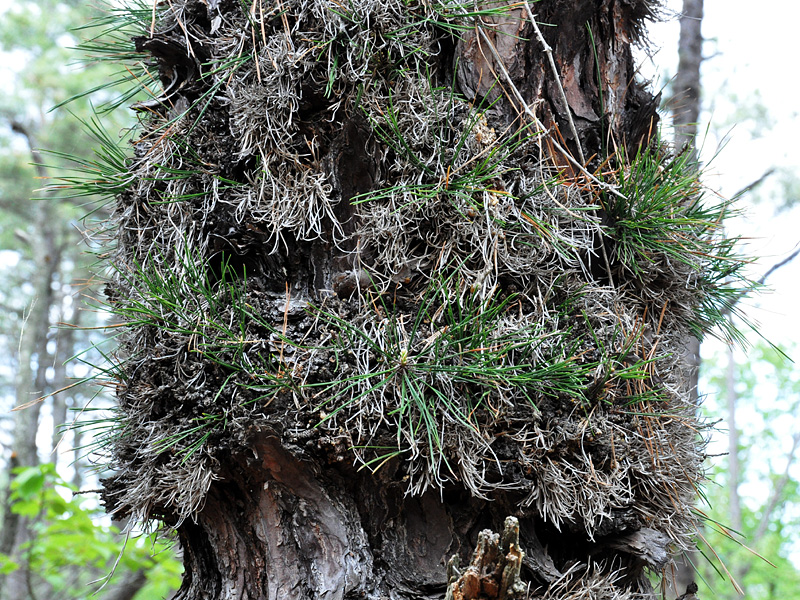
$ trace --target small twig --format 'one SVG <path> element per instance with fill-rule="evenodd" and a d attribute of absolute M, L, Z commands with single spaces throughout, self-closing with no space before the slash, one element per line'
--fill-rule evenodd
<path fill-rule="evenodd" d="M 256 43 L 255 28 L 251 28 L 251 32 L 253 48 L 255 67 L 256 65 L 256 71 L 258 82 L 262 83 L 260 68 L 259 64 L 260 62 L 259 58 L 255 49 L 256 47 Z"/>
<path fill-rule="evenodd" d="M 742 188 L 732 196 L 732 199 L 736 199 L 742 196 L 761 184 L 770 176 L 775 172 L 775 167 L 769 169 L 765 172 L 757 179 L 746 186 Z"/>
<path fill-rule="evenodd" d="M 291 298 L 291 293 L 288 281 L 285 282 L 286 292 L 286 300 L 284 309 L 283 322 L 282 335 L 285 336 L 287 331 L 288 323 L 288 318 L 290 306 Z"/>
<path fill-rule="evenodd" d="M 130 538 L 131 531 L 129 527 L 126 527 L 124 540 L 123 541 L 122 546 L 110 571 L 107 575 L 96 580 L 90 581 L 88 585 L 92 585 L 103 582 L 94 592 L 92 595 L 95 596 L 106 587 L 114 575 L 122 559 Z"/>
<path fill-rule="evenodd" d="M 605 265 L 607 273 L 609 279 L 609 283 L 610 287 L 616 289 L 608 256 L 603 238 L 603 233 L 602 228 L 598 226 L 601 236 L 600 244 L 601 252 Z"/>
<path fill-rule="evenodd" d="M 768 269 L 764 274 L 758 281 L 757 283 L 763 285 L 768 277 L 776 271 L 782 267 L 786 265 L 795 259 L 800 253 L 800 243 L 796 248 L 789 256 L 778 262 Z"/>
<path fill-rule="evenodd" d="M 547 131 L 543 124 L 533 112 L 514 83 L 504 65 L 502 60 L 493 43 L 480 25 L 475 27 L 487 44 L 495 59 L 507 82 L 525 111 L 533 120 L 537 127 L 542 132 Z M 561 153 L 589 179 L 602 188 L 622 198 L 627 200 L 627 198 L 613 187 L 599 180 L 587 170 L 584 165 L 580 163 L 573 157 L 569 151 L 564 148 L 551 136 L 550 141 Z M 604 244 L 601 244 L 601 251 L 609 279 L 609 284 L 614 288 L 614 283 L 609 259 Z M 569 105 L 565 108 L 569 112 Z M 580 143 L 578 140 L 578 146 L 580 149 Z M 600 229 L 601 235 L 603 234 L 602 229 Z M 556 72 L 556 80 L 558 76 Z"/>
<path fill-rule="evenodd" d="M 158 2 L 158 0 L 153 0 L 152 11 L 151 23 L 150 28 L 150 37 L 153 38 L 155 29 L 156 19 L 156 13 Z"/>
<path fill-rule="evenodd" d="M 75 490 L 77 491 L 72 492 L 73 496 L 79 495 L 98 494 L 102 494 L 105 490 L 101 488 L 97 488 L 97 489 Z"/>
<path fill-rule="evenodd" d="M 582 164 L 586 165 L 586 160 L 583 153 L 581 142 L 572 115 L 569 103 L 553 56 L 552 49 L 544 38 L 540 30 L 527 0 L 523 0 L 523 4 L 526 10 L 537 37 L 543 48 L 547 56 L 554 78 L 559 90 L 561 98 L 564 104 L 566 114 L 570 128 L 575 140 L 579 159 Z"/>

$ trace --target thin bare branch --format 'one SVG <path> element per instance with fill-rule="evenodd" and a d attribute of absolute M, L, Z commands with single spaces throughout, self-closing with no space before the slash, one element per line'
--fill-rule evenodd
<path fill-rule="evenodd" d="M 48 174 L 41 155 L 36 143 L 34 135 L 27 126 L 17 119 L 10 118 L 9 123 L 12 130 L 25 138 L 31 154 L 33 164 L 36 169 L 38 176 L 43 179 L 47 178 Z"/>
<path fill-rule="evenodd" d="M 742 188 L 732 196 L 733 199 L 737 199 L 756 188 L 775 172 L 775 168 L 770 168 L 759 177 L 759 178 L 747 185 Z"/>
<path fill-rule="evenodd" d="M 553 80 L 557 85 L 560 95 L 565 107 L 564 111 L 567 117 L 570 128 L 576 142 L 576 147 L 581 164 L 586 164 L 586 160 L 582 148 L 577 130 L 572 116 L 572 112 L 562 83 L 560 74 L 556 65 L 551 48 L 544 38 L 537 23 L 527 0 L 522 0 L 531 23 L 538 39 L 542 46 L 547 56 L 553 75 Z"/>
<path fill-rule="evenodd" d="M 762 514 L 757 528 L 751 540 L 753 545 L 757 545 L 766 533 L 768 527 L 773 513 L 780 502 L 786 486 L 791 478 L 790 474 L 790 470 L 795 460 L 798 448 L 800 448 L 800 432 L 796 432 L 792 438 L 792 447 L 786 455 L 786 465 L 783 473 L 780 478 L 775 484 L 769 499 Z"/>
<path fill-rule="evenodd" d="M 535 114 L 514 83 L 492 41 L 481 27 L 476 27 L 479 33 L 488 46 L 507 83 L 513 92 L 524 111 L 532 120 L 541 133 L 549 131 Z M 587 170 L 584 165 L 577 161 L 568 150 L 563 147 L 557 140 L 551 137 L 550 141 L 555 148 L 575 167 L 590 181 L 600 188 L 626 200 L 628 199 L 613 186 L 601 181 Z"/>
<path fill-rule="evenodd" d="M 800 432 L 796 432 L 792 438 L 792 446 L 786 456 L 786 465 L 783 473 L 779 479 L 774 483 L 770 496 L 765 506 L 755 532 L 750 539 L 751 547 L 757 547 L 766 534 L 774 512 L 781 501 L 786 486 L 791 479 L 790 470 L 795 460 L 798 448 L 800 448 Z M 754 563 L 751 561 L 741 566 L 743 567 L 737 572 L 740 580 L 744 578 L 752 568 Z"/>
<path fill-rule="evenodd" d="M 780 261 L 776 263 L 767 270 L 758 281 L 758 283 L 763 285 L 766 281 L 768 277 L 781 268 L 787 265 L 793 261 L 800 253 L 800 243 L 798 243 L 794 251 L 788 256 Z"/>

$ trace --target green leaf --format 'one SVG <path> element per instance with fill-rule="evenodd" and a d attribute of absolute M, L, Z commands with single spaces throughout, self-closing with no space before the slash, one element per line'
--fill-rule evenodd
<path fill-rule="evenodd" d="M 10 557 L 4 554 L 0 553 L 0 575 L 6 575 L 11 573 L 15 571 L 19 568 L 19 564 L 11 559 Z"/>
<path fill-rule="evenodd" d="M 15 491 L 17 496 L 22 499 L 27 500 L 40 493 L 43 487 L 45 479 L 45 475 L 43 471 L 36 467 L 29 467 L 22 470 L 17 476 L 14 482 Z"/>
<path fill-rule="evenodd" d="M 35 517 L 39 512 L 40 508 L 40 504 L 34 497 L 33 499 L 21 500 L 17 500 L 11 507 L 11 511 L 16 514 L 27 517 Z"/>

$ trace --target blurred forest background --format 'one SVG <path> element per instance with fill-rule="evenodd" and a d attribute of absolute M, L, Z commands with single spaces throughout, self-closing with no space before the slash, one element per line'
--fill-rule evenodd
<path fill-rule="evenodd" d="M 113 390 L 96 385 L 97 367 L 114 348 L 114 327 L 97 298 L 102 292 L 103 220 L 111 209 L 94 198 L 57 189 L 79 176 L 102 177 L 102 168 L 124 161 L 126 130 L 134 125 L 133 113 L 124 107 L 137 99 L 110 95 L 106 83 L 131 76 L 108 60 L 78 65 L 80 54 L 70 49 L 113 26 L 93 4 L 75 0 L 17 0 L 0 5 L 0 329 L 0 599 L 46 598 L 153 599 L 168 597 L 180 583 L 181 566 L 169 541 L 127 528 L 103 515 L 96 492 L 104 472 L 88 453 L 101 448 L 105 427 L 113 427 Z M 702 98 L 697 143 L 708 186 L 723 197 L 739 196 L 743 215 L 730 219 L 731 233 L 749 238 L 747 253 L 756 257 L 750 277 L 765 282 L 768 293 L 742 302 L 756 328 L 746 331 L 750 348 L 737 351 L 711 339 L 703 343 L 699 388 L 705 416 L 718 424 L 709 443 L 709 480 L 697 509 L 705 521 L 693 561 L 701 576 L 699 597 L 800 598 L 800 385 L 800 368 L 788 358 L 800 356 L 795 339 L 800 329 L 794 308 L 800 260 L 793 262 L 800 235 L 796 227 L 800 182 L 791 144 L 800 119 L 780 91 L 781 78 L 772 75 L 778 57 L 788 55 L 793 20 L 786 14 L 784 34 L 735 16 L 749 14 L 742 0 L 707 0 L 703 24 Z M 686 100 L 672 94 L 678 63 L 679 16 L 684 0 L 668 0 L 663 9 L 664 23 L 652 27 L 653 47 L 641 52 L 642 73 L 663 90 L 665 139 L 670 139 L 671 114 L 679 114 Z M 128 35 L 123 27 L 109 33 L 121 40 Z M 110 153 L 100 161 L 96 152 Z"/>

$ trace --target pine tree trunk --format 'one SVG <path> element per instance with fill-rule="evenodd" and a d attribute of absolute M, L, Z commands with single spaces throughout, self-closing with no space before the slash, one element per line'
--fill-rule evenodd
<path fill-rule="evenodd" d="M 164 95 L 136 105 L 143 122 L 115 217 L 119 233 L 109 300 L 131 329 L 120 349 L 119 396 L 123 427 L 113 449 L 114 476 L 104 482 L 106 507 L 120 517 L 161 521 L 178 532 L 187 570 L 179 599 L 491 598 L 631 598 L 652 592 L 644 570 L 665 568 L 672 548 L 685 548 L 695 522 L 689 508 L 701 471 L 695 417 L 674 358 L 674 339 L 685 340 L 705 289 L 699 263 L 675 263 L 654 251 L 635 265 L 625 262 L 616 207 L 629 197 L 617 190 L 635 156 L 656 148 L 657 100 L 636 80 L 630 45 L 640 39 L 654 4 L 645 0 L 567 1 L 481 5 L 477 19 L 471 5 L 368 2 L 358 8 L 317 0 L 245 5 L 230 1 L 176 0 L 160 7 L 135 44 L 160 77 Z M 492 537 L 510 515 L 518 517 L 522 570 L 513 533 Z M 467 563 L 478 543 L 472 566 L 460 570 L 452 555 Z"/>

